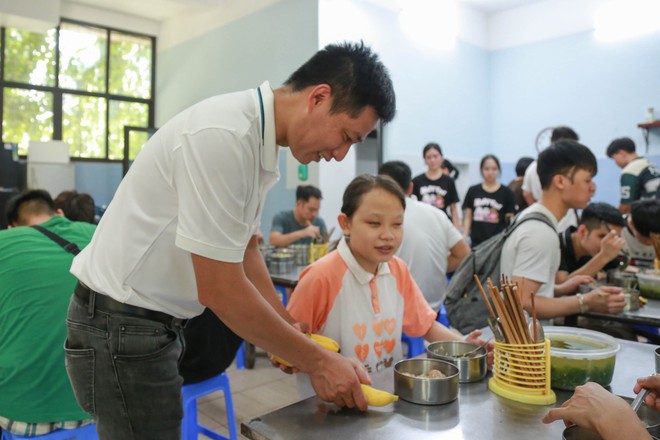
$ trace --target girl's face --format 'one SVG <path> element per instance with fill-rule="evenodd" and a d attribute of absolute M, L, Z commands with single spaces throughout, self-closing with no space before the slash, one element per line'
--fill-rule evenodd
<path fill-rule="evenodd" d="M 440 169 L 444 159 L 442 155 L 434 148 L 430 148 L 424 156 L 424 160 L 429 170 L 436 170 Z"/>
<path fill-rule="evenodd" d="M 498 166 L 496 162 L 492 159 L 487 159 L 484 163 L 483 167 L 481 168 L 481 172 L 485 182 L 490 183 L 494 183 L 497 179 L 500 171 Z"/>
<path fill-rule="evenodd" d="M 379 264 L 390 260 L 398 248 L 403 238 L 403 226 L 404 210 L 399 199 L 394 195 L 380 188 L 375 188 L 362 196 L 359 206 L 351 218 L 342 213 L 338 217 L 339 224 L 345 235 L 350 237 L 349 242 L 349 247 L 359 264 L 367 271 L 375 274 Z"/>

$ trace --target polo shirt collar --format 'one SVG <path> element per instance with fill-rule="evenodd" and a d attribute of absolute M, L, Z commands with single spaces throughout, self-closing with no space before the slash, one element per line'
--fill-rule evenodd
<path fill-rule="evenodd" d="M 348 245 L 345 237 L 342 237 L 337 248 L 340 256 L 347 265 L 349 270 L 357 280 L 359 284 L 364 285 L 368 284 L 374 278 L 373 274 L 365 271 L 355 258 Z M 385 263 L 380 263 L 378 267 L 377 276 L 390 275 L 389 264 Z"/>
<path fill-rule="evenodd" d="M 260 89 L 264 113 L 264 124 L 263 142 L 261 152 L 261 167 L 267 171 L 274 172 L 278 172 L 278 157 L 279 147 L 276 143 L 276 133 L 274 111 L 274 95 L 272 90 L 268 81 L 266 81 L 258 87 Z M 257 95 L 257 110 L 260 119 L 261 113 L 259 102 L 258 92 Z M 260 124 L 261 127 L 261 119 Z"/>

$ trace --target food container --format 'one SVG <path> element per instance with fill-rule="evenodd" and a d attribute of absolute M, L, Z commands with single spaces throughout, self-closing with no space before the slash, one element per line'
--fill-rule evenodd
<path fill-rule="evenodd" d="M 611 269 L 607 271 L 607 280 L 609 284 L 627 289 L 632 289 L 637 288 L 637 278 L 635 274 L 631 272 L 623 271 L 616 269 Z"/>
<path fill-rule="evenodd" d="M 660 271 L 649 271 L 645 272 L 640 272 L 637 274 L 637 278 L 639 286 L 639 290 L 642 296 L 649 298 L 660 299 Z"/>
<path fill-rule="evenodd" d="M 616 354 L 620 349 L 620 345 L 611 336 L 595 331 L 570 327 L 545 327 L 545 337 L 551 341 L 551 384 L 552 388 L 574 391 L 575 387 L 590 381 L 596 382 L 603 386 L 608 386 L 612 379 L 616 358 Z"/>
<path fill-rule="evenodd" d="M 404 400 L 414 403 L 428 405 L 436 405 L 448 403 L 454 401 L 458 396 L 459 373 L 458 369 L 455 365 L 445 361 L 434 359 L 406 359 L 398 362 L 394 367 L 394 393 Z M 444 374 L 445 378 L 412 377 L 416 376 L 427 375 L 433 370 L 437 370 Z"/>
<path fill-rule="evenodd" d="M 483 379 L 487 373 L 487 348 L 467 342 L 455 341 L 438 341 L 430 344 L 427 348 L 427 357 L 447 361 L 457 366 L 459 371 L 459 382 L 462 383 L 474 382 Z M 467 353 L 467 356 L 461 356 Z"/>
<path fill-rule="evenodd" d="M 626 300 L 626 306 L 624 307 L 623 312 L 628 312 L 635 311 L 639 310 L 640 306 L 640 300 L 639 302 L 640 292 L 635 289 L 628 289 L 623 292 Z"/>
<path fill-rule="evenodd" d="M 289 252 L 282 251 L 278 251 L 270 254 L 269 260 L 267 261 L 269 272 L 272 274 L 283 274 L 288 273 L 293 271 L 294 267 L 294 257 L 293 253 Z"/>
<path fill-rule="evenodd" d="M 296 244 L 294 245 L 290 245 L 289 247 L 292 251 L 294 255 L 295 261 L 295 265 L 300 266 L 305 266 L 309 264 L 309 249 L 310 249 L 308 244 Z"/>

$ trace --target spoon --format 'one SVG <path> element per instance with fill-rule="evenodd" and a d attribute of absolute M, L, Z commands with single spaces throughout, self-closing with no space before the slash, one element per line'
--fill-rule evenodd
<path fill-rule="evenodd" d="M 638 412 L 637 411 L 642 404 L 648 394 L 649 394 L 650 390 L 645 388 L 642 388 L 635 398 L 631 404 L 631 407 L 634 412 Z"/>
<path fill-rule="evenodd" d="M 482 344 L 477 344 L 477 346 L 473 349 L 458 355 L 453 356 L 453 357 L 458 358 L 464 358 L 471 357 L 472 354 L 477 352 L 481 347 L 486 348 L 486 347 L 493 339 L 493 337 L 492 337 Z"/>
<path fill-rule="evenodd" d="M 543 327 L 540 322 L 536 319 L 534 318 L 530 318 L 530 321 L 528 326 L 530 334 L 530 335 L 534 336 L 534 331 L 536 331 L 535 343 L 539 343 L 545 340 L 544 332 Z"/>

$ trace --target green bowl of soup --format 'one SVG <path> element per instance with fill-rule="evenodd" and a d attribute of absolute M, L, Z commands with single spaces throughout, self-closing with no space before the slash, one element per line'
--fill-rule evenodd
<path fill-rule="evenodd" d="M 576 387 L 584 384 L 589 381 L 598 383 L 603 386 L 608 386 L 611 382 L 614 370 L 617 353 L 620 349 L 620 344 L 612 337 L 603 333 L 586 329 L 567 327 L 546 327 L 545 334 L 551 345 L 551 388 L 573 391 Z"/>

